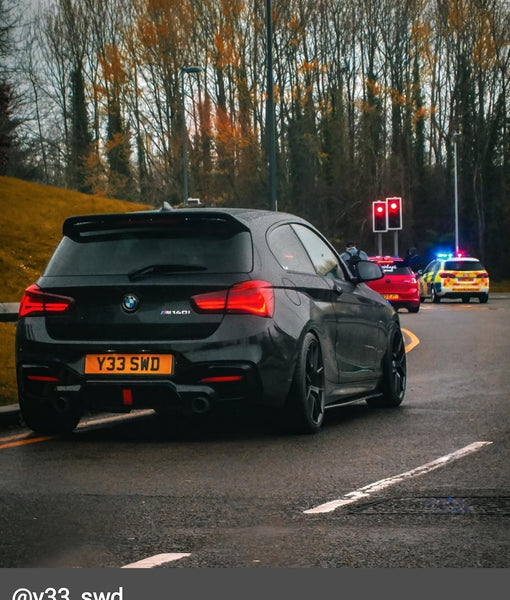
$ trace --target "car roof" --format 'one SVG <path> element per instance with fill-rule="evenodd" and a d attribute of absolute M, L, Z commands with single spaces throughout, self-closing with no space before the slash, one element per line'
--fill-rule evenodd
<path fill-rule="evenodd" d="M 456 257 L 454 256 L 452 257 L 440 259 L 443 261 L 441 262 L 456 261 L 461 261 L 472 262 L 476 261 L 479 262 L 479 259 L 474 257 Z"/>
<path fill-rule="evenodd" d="M 314 227 L 308 221 L 290 213 L 280 212 L 261 209 L 239 208 L 196 208 L 182 209 L 161 209 L 137 211 L 122 213 L 108 213 L 70 216 L 64 221 L 63 228 L 64 235 L 68 235 L 74 230 L 83 230 L 101 228 L 108 224 L 112 225 L 121 222 L 130 222 L 143 221 L 146 217 L 155 222 L 162 222 L 175 216 L 179 219 L 185 219 L 189 217 L 196 219 L 205 218 L 212 219 L 217 218 L 236 220 L 248 229 L 268 228 L 273 224 L 289 222 L 296 222 Z"/>

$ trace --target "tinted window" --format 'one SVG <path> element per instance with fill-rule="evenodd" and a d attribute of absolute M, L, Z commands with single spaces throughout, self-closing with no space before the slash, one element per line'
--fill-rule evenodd
<path fill-rule="evenodd" d="M 269 234 L 268 243 L 272 252 L 282 268 L 288 271 L 315 274 L 315 270 L 310 258 L 292 228 L 288 224 L 275 229 Z"/>
<path fill-rule="evenodd" d="M 109 236 L 92 234 L 82 237 L 79 241 L 64 237 L 45 271 L 45 275 L 53 276 L 126 274 L 151 265 L 174 265 L 184 271 L 187 265 L 201 270 L 220 273 L 235 272 L 248 272 L 252 270 L 252 245 L 250 233 L 246 231 L 228 232 L 189 228 L 179 230 L 176 235 L 162 229 L 155 231 L 146 231 L 139 229 L 131 232 L 125 231 L 120 235 Z"/>
<path fill-rule="evenodd" d="M 462 271 L 478 271 L 485 269 L 479 261 L 459 261 L 453 260 L 445 262 L 444 267 L 445 270 Z"/>
<path fill-rule="evenodd" d="M 414 274 L 410 267 L 402 265 L 398 263 L 394 263 L 390 264 L 380 264 L 384 274 L 389 275 L 407 275 Z"/>
<path fill-rule="evenodd" d="M 311 230 L 301 225 L 291 225 L 303 244 L 312 261 L 316 271 L 319 275 L 343 278 L 343 272 L 340 266 L 337 258 L 335 254 L 327 244 Z"/>

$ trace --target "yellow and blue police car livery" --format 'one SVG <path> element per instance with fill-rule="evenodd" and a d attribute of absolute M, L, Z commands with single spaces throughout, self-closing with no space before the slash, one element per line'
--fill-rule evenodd
<path fill-rule="evenodd" d="M 448 257 L 441 256 L 430 262 L 424 270 L 419 272 L 420 299 L 422 303 L 429 298 L 437 304 L 443 298 L 461 299 L 465 303 L 470 302 L 471 298 L 476 298 L 482 303 L 487 303 L 489 296 L 489 276 L 486 269 L 477 258 L 471 257 L 449 255 Z"/>

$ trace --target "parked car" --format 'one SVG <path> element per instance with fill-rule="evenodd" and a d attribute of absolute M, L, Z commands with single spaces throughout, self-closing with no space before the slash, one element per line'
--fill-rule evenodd
<path fill-rule="evenodd" d="M 440 257 L 430 262 L 424 270 L 418 272 L 419 277 L 420 297 L 422 302 L 429 298 L 435 303 L 439 303 L 442 298 L 459 299 L 468 304 L 472 298 L 477 298 L 480 303 L 487 303 L 489 296 L 489 275 L 485 268 L 477 258 L 461 256 Z"/>
<path fill-rule="evenodd" d="M 192 209 L 69 217 L 63 224 L 63 237 L 39 280 L 27 289 L 21 301 L 16 337 L 16 363 L 20 408 L 26 424 L 35 431 L 45 433 L 73 431 L 86 409 L 123 412 L 150 408 L 176 421 L 223 406 L 254 406 L 302 432 L 317 432 L 322 426 L 325 409 L 365 398 L 371 405 L 393 407 L 403 402 L 406 385 L 406 354 L 398 314 L 365 283 L 382 277 L 380 266 L 370 261 L 359 262 L 357 279 L 352 277 L 328 240 L 309 223 L 299 217 L 278 212 L 243 209 Z"/>
<path fill-rule="evenodd" d="M 397 310 L 400 308 L 406 308 L 409 312 L 414 313 L 418 312 L 420 307 L 420 295 L 418 282 L 416 276 L 412 270 L 403 259 L 398 257 L 386 256 L 371 256 L 370 260 L 380 265 L 385 276 L 381 279 L 369 282 L 367 285 L 382 295 Z"/>

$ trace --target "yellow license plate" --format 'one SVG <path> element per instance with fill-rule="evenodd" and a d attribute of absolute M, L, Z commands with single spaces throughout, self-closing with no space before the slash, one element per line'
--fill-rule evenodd
<path fill-rule="evenodd" d="M 156 375 L 171 374 L 173 369 L 173 356 L 165 354 L 91 354 L 86 356 L 85 363 L 85 374 L 122 375 Z"/>
<path fill-rule="evenodd" d="M 388 300 L 396 300 L 399 298 L 398 294 L 383 294 L 383 297 Z"/>

